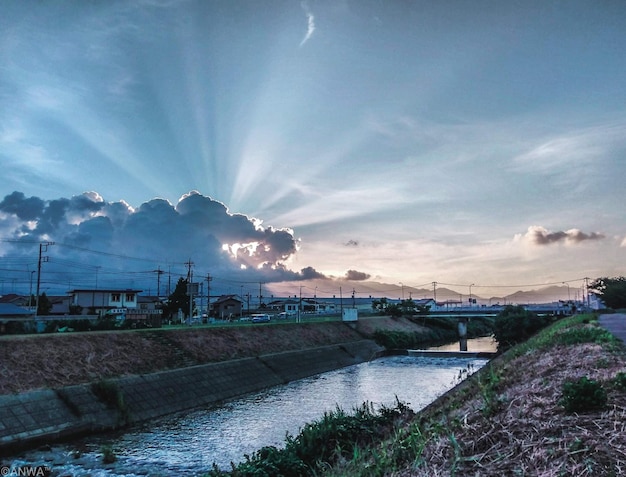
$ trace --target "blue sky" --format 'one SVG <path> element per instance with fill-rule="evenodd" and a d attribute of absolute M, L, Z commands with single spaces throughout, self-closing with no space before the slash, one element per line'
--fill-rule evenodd
<path fill-rule="evenodd" d="M 50 240 L 91 251 L 149 258 L 164 268 L 191 258 L 199 271 L 242 281 L 348 277 L 395 284 L 420 285 L 436 281 L 465 287 L 473 283 L 477 294 L 499 294 L 496 286 L 580 282 L 579 278 L 626 275 L 626 34 L 623 1 L 516 2 L 480 1 L 207 1 L 145 0 L 120 2 L 4 1 L 0 7 L 0 200 L 0 238 L 25 242 Z M 107 267 L 99 254 L 58 249 L 58 259 Z M 33 248 L 0 241 L 0 258 L 32 253 Z"/>

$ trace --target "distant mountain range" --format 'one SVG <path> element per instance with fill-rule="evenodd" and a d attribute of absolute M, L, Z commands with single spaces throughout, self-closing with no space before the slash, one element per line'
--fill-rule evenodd
<path fill-rule="evenodd" d="M 327 297 L 352 297 L 353 290 L 356 298 L 375 298 L 386 297 L 391 299 L 414 298 L 412 299 L 434 298 L 434 288 L 417 288 L 395 284 L 367 281 L 353 281 L 334 279 L 318 279 L 309 281 L 270 283 L 264 284 L 265 294 L 270 294 L 277 297 L 294 297 L 311 298 L 315 296 L 320 298 Z M 472 298 L 476 299 L 478 304 L 486 305 L 495 304 L 505 304 L 548 303 L 563 300 L 582 298 L 576 295 L 576 291 L 573 287 L 569 287 L 565 286 L 550 286 L 526 291 L 518 290 L 513 293 L 499 296 L 484 297 L 472 292 Z M 467 303 L 469 298 L 469 288 L 462 293 L 445 287 L 436 286 L 436 301 L 459 301 Z"/>

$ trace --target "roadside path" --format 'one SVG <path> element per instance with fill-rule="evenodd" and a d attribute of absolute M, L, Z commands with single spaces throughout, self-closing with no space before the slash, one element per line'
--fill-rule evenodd
<path fill-rule="evenodd" d="M 616 337 L 626 344 L 626 314 L 619 314 L 604 314 L 599 317 L 599 324 L 609 331 Z"/>

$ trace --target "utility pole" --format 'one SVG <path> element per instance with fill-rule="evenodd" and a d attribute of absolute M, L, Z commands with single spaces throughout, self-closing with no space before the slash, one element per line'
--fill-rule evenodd
<path fill-rule="evenodd" d="M 188 324 L 190 325 L 191 323 L 193 307 L 193 285 L 192 287 L 193 275 L 192 266 L 194 265 L 190 258 L 185 264 L 188 267 L 187 284 L 189 300 L 189 309 Z"/>
<path fill-rule="evenodd" d="M 47 251 L 49 246 L 54 245 L 54 242 L 43 242 L 39 244 L 38 267 L 37 276 L 36 299 L 36 307 L 35 316 L 37 316 L 39 309 L 39 300 L 41 277 L 41 267 L 42 261 L 47 262 L 50 258 L 46 256 L 42 258 L 42 253 Z"/>
<path fill-rule="evenodd" d="M 298 322 L 301 322 L 302 320 L 301 314 L 302 312 L 302 285 L 301 285 L 299 290 L 300 292 L 299 298 L 298 315 Z"/>
<path fill-rule="evenodd" d="M 340 291 L 340 307 L 342 318 L 343 320 L 343 306 L 342 291 L 342 287 L 339 287 Z"/>
<path fill-rule="evenodd" d="M 207 318 L 209 317 L 210 313 L 210 307 L 211 309 L 210 300 L 210 282 L 211 282 L 213 278 L 211 277 L 209 273 L 207 273 Z"/>
<path fill-rule="evenodd" d="M 171 265 L 169 265 L 168 268 L 168 280 L 167 295 L 169 299 L 169 297 L 171 293 Z"/>
<path fill-rule="evenodd" d="M 432 282 L 433 287 L 433 291 L 435 304 L 436 306 L 436 298 L 437 300 L 436 294 L 436 290 L 437 282 L 435 281 Z"/>
<path fill-rule="evenodd" d="M 155 271 L 157 274 L 157 298 L 160 298 L 160 278 L 161 274 L 166 273 L 160 269 L 160 267 L 159 265 Z"/>
<path fill-rule="evenodd" d="M 33 303 L 32 300 L 33 296 L 32 298 L 33 277 L 33 273 L 34 275 L 35 271 L 30 271 L 30 279 L 29 298 L 29 308 L 32 308 Z"/>

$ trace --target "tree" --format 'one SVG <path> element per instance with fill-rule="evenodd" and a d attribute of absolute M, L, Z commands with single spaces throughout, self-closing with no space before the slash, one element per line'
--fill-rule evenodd
<path fill-rule="evenodd" d="M 376 299 L 372 301 L 372 306 L 373 310 L 378 312 L 381 314 L 385 314 L 387 308 L 389 304 L 387 298 L 384 297 L 380 299 Z"/>
<path fill-rule="evenodd" d="M 605 277 L 599 278 L 592 282 L 589 286 L 589 290 L 591 291 L 601 298 L 608 308 L 617 309 L 626 308 L 626 277 L 621 276 L 619 277 L 609 278 Z"/>
<path fill-rule="evenodd" d="M 503 351 L 517 344 L 525 341 L 542 328 L 546 326 L 551 322 L 550 318 L 543 316 L 539 316 L 519 305 L 508 305 L 495 317 L 494 328 L 494 337 L 498 343 L 498 350 Z"/>
<path fill-rule="evenodd" d="M 182 277 L 180 277 L 172 294 L 169 295 L 166 307 L 166 312 L 170 317 L 176 316 L 180 308 L 185 315 L 185 316 L 189 314 L 190 297 L 187 293 L 187 287 L 188 281 Z"/>
<path fill-rule="evenodd" d="M 49 315 L 52 309 L 52 304 L 48 298 L 45 292 L 44 292 L 40 295 L 39 300 L 37 312 L 37 315 L 41 316 L 44 315 Z"/>
<path fill-rule="evenodd" d="M 411 299 L 407 299 L 401 301 L 400 305 L 403 315 L 407 315 L 411 316 L 415 314 L 416 312 L 416 306 L 415 302 Z"/>
<path fill-rule="evenodd" d="M 378 311 L 382 315 L 389 315 L 393 317 L 398 317 L 402 316 L 403 312 L 401 305 L 391 303 L 387 300 L 388 299 L 384 297 L 379 300 L 372 300 L 372 307 L 374 311 Z"/>

